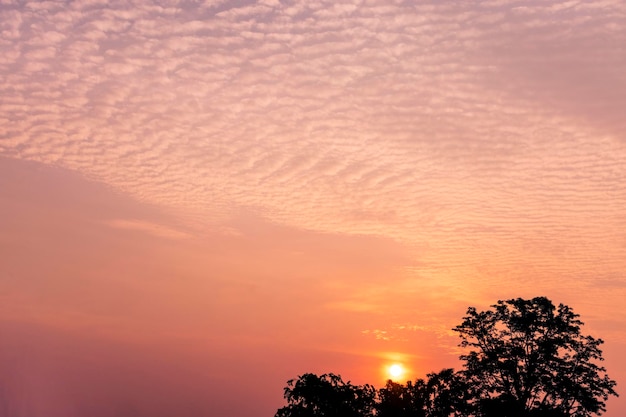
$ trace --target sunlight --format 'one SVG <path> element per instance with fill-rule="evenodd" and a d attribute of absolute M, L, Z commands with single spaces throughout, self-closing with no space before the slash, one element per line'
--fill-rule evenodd
<path fill-rule="evenodd" d="M 403 377 L 406 372 L 405 368 L 401 364 L 397 363 L 391 365 L 387 368 L 387 372 L 391 380 L 396 380 L 399 378 Z"/>

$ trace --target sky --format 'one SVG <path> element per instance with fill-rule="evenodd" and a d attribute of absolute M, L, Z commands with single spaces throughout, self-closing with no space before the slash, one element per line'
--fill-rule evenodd
<path fill-rule="evenodd" d="M 0 1 L 0 417 L 65 417 L 270 416 L 282 405 L 285 382 L 306 372 L 334 372 L 355 383 L 384 384 L 386 365 L 403 363 L 409 380 L 446 367 L 460 368 L 458 338 L 452 331 L 471 305 L 483 310 L 500 299 L 541 296 L 569 305 L 583 318 L 585 333 L 604 339 L 604 365 L 619 387 L 626 386 L 626 122 L 626 3 L 622 0 L 573 1 L 245 0 L 116 0 Z M 626 397 L 609 399 L 605 417 L 626 415 Z"/>

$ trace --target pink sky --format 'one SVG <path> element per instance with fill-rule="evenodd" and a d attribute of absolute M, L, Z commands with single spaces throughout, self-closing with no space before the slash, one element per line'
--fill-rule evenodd
<path fill-rule="evenodd" d="M 586 332 L 604 339 L 605 365 L 621 393 L 626 381 L 626 119 L 626 3 L 622 0 L 574 1 L 283 1 L 279 0 L 27 1 L 0 0 L 0 387 L 0 417 L 48 417 L 271 416 L 281 404 L 285 381 L 305 372 L 335 372 L 356 383 L 383 384 L 382 367 L 394 360 L 404 362 L 413 378 L 446 367 L 458 367 L 457 337 L 450 332 L 470 305 L 485 308 L 499 299 L 544 295 L 581 313 Z M 626 416 L 626 396 L 609 399 L 606 417 Z"/>

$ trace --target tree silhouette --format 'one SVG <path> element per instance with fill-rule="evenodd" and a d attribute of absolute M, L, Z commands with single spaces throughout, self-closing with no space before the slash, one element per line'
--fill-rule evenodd
<path fill-rule="evenodd" d="M 341 377 L 332 373 L 319 376 L 308 372 L 295 380 L 289 380 L 283 396 L 287 400 L 288 405 L 278 410 L 274 417 L 365 417 L 372 416 L 376 392 L 375 388 L 369 385 L 359 386 L 343 381 Z"/>
<path fill-rule="evenodd" d="M 604 341 L 580 333 L 582 323 L 569 307 L 561 304 L 557 308 L 544 296 L 528 300 L 518 298 L 499 302 L 486 311 L 479 312 L 470 306 L 462 323 L 455 328 L 462 340 L 460 346 L 471 348 L 470 352 L 460 357 L 466 362 L 460 374 L 468 384 L 474 415 L 487 417 L 552 416 L 586 417 L 605 411 L 605 402 L 610 395 L 617 395 L 614 390 L 615 382 L 606 375 L 605 369 L 596 363 L 603 359 L 599 347 Z"/>
<path fill-rule="evenodd" d="M 414 395 L 421 390 L 414 386 L 411 381 L 407 381 L 407 386 L 388 380 L 385 386 L 379 390 L 379 401 L 376 407 L 377 410 L 376 417 L 424 417 L 423 410 L 425 405 L 421 395 Z M 421 386 L 422 380 L 418 380 L 415 384 Z"/>
<path fill-rule="evenodd" d="M 461 338 L 460 346 L 470 350 L 459 358 L 465 362 L 462 370 L 445 369 L 404 385 L 388 380 L 386 386 L 377 391 L 370 385 L 356 386 L 342 380 L 340 376 L 332 374 L 306 374 L 288 382 L 284 395 L 288 405 L 278 410 L 275 417 L 530 417 L 587 417 L 605 412 L 605 401 L 612 395 L 618 396 L 614 389 L 616 383 L 607 376 L 605 368 L 598 365 L 603 359 L 600 347 L 603 341 L 581 333 L 582 323 L 570 307 L 560 304 L 557 308 L 545 296 L 527 300 L 521 298 L 499 301 L 488 310 L 479 312 L 473 306 L 468 309 L 462 323 L 454 328 Z"/>
<path fill-rule="evenodd" d="M 379 389 L 377 409 L 377 417 L 447 417 L 451 415 L 460 415 L 464 408 L 464 394 L 466 390 L 463 380 L 456 375 L 453 369 L 445 369 L 437 373 L 431 373 L 427 375 L 428 380 L 418 379 L 413 383 L 409 380 L 406 386 L 389 380 L 384 388 Z"/>

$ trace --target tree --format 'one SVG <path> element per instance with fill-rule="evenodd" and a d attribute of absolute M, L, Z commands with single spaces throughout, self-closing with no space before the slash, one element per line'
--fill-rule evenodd
<path fill-rule="evenodd" d="M 455 373 L 452 368 L 443 370 L 438 373 L 431 373 L 427 375 L 428 381 L 426 385 L 428 402 L 427 403 L 427 417 L 434 417 L 463 416 L 466 409 L 466 393 L 468 389 L 465 379 L 459 373 Z"/>
<path fill-rule="evenodd" d="M 521 298 L 499 301 L 488 310 L 480 312 L 470 306 L 461 324 L 454 329 L 461 338 L 460 347 L 468 348 L 468 352 L 459 358 L 465 362 L 461 372 L 448 369 L 427 375 L 427 380 L 420 379 L 403 385 L 390 381 L 378 391 L 369 385 L 355 386 L 333 374 L 316 375 L 306 374 L 288 382 L 284 395 L 289 405 L 278 410 L 275 417 L 532 417 L 588 417 L 605 412 L 605 401 L 612 395 L 618 396 L 614 389 L 616 384 L 599 364 L 603 360 L 600 346 L 603 341 L 581 333 L 582 322 L 572 309 L 562 304 L 556 307 L 545 296 L 527 300 Z"/>
<path fill-rule="evenodd" d="M 420 392 L 423 384 L 422 379 L 415 382 L 420 388 L 415 387 L 411 381 L 407 381 L 407 386 L 388 380 L 385 386 L 379 390 L 378 397 L 378 401 L 376 407 L 377 410 L 376 417 L 425 417 L 423 410 L 425 405 L 422 395 L 414 395 Z"/>
<path fill-rule="evenodd" d="M 605 402 L 610 395 L 618 395 L 614 390 L 615 382 L 606 375 L 606 370 L 596 363 L 603 360 L 600 347 L 603 341 L 581 333 L 582 323 L 569 307 L 561 304 L 556 308 L 545 296 L 527 300 L 521 298 L 499 301 L 487 311 L 478 312 L 474 307 L 470 307 L 462 323 L 454 329 L 461 336 L 460 346 L 472 349 L 460 357 L 465 363 L 464 368 L 460 373 L 468 385 L 472 411 L 470 415 L 485 417 L 553 416 L 558 417 L 587 417 L 605 411 Z"/>
<path fill-rule="evenodd" d="M 287 400 L 288 405 L 279 409 L 274 417 L 364 417 L 373 416 L 376 391 L 372 386 L 366 384 L 362 386 L 353 385 L 349 382 L 344 382 L 340 376 L 331 373 L 318 376 L 309 372 L 294 380 L 289 380 L 283 396 Z"/>
<path fill-rule="evenodd" d="M 451 369 L 445 369 L 437 373 L 429 373 L 426 380 L 418 379 L 413 383 L 408 380 L 406 386 L 389 380 L 385 387 L 379 390 L 379 400 L 377 406 L 377 417 L 446 417 L 459 415 L 464 408 L 464 394 L 466 390 L 462 379 Z"/>

